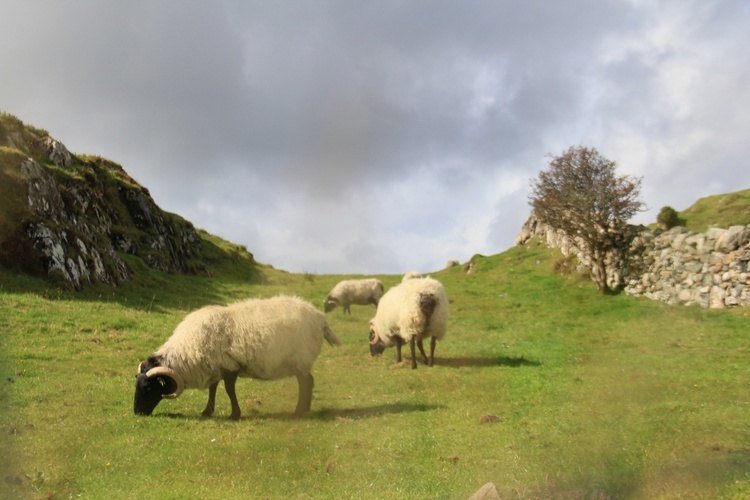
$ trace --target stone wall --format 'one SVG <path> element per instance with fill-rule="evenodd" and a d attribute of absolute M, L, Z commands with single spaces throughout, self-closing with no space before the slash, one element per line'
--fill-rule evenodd
<path fill-rule="evenodd" d="M 702 307 L 719 308 L 730 306 L 750 306 L 750 274 L 747 269 L 750 258 L 750 226 L 733 226 L 727 229 L 711 228 L 705 233 L 696 233 L 679 226 L 662 233 L 643 231 L 632 241 L 628 275 L 625 292 L 632 295 L 642 295 L 672 304 L 698 305 Z"/>
<path fill-rule="evenodd" d="M 629 226 L 628 234 L 623 236 L 623 245 L 608 256 L 608 284 L 615 289 L 622 289 L 630 295 L 643 296 L 673 304 L 698 305 L 702 307 L 721 308 L 732 306 L 750 306 L 750 273 L 747 268 L 750 257 L 750 226 L 733 226 L 727 229 L 711 228 L 705 233 L 696 233 L 679 226 L 667 231 L 653 231 L 641 226 Z M 551 247 L 559 248 L 565 256 L 576 255 L 582 268 L 588 266 L 589 258 L 580 250 L 575 241 L 563 233 L 537 221 L 532 215 L 526 222 L 516 239 L 516 245 L 522 245 L 533 236 L 539 237 Z"/>

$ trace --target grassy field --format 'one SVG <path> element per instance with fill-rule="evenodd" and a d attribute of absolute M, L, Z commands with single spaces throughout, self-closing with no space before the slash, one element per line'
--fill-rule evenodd
<path fill-rule="evenodd" d="M 750 225 L 750 189 L 730 193 L 710 196 L 700 199 L 690 207 L 679 214 L 686 222 L 687 229 L 698 232 L 704 232 L 711 226 L 716 226 L 722 228 L 727 228 L 733 225 Z"/>
<path fill-rule="evenodd" d="M 177 400 L 162 402 L 151 417 L 134 417 L 132 407 L 136 365 L 164 341 L 186 312 L 205 304 L 286 293 L 299 295 L 320 307 L 327 292 L 342 276 L 294 275 L 264 267 L 252 282 L 223 276 L 206 279 L 154 275 L 147 286 L 67 294 L 0 270 L 0 380 L 2 467 L 0 496 L 28 498 L 414 498 L 465 499 L 489 480 L 508 498 L 747 498 L 750 494 L 750 312 L 739 309 L 716 311 L 671 306 L 627 296 L 602 296 L 586 278 L 552 273 L 560 254 L 535 243 L 491 257 L 475 256 L 471 275 L 458 267 L 432 274 L 444 283 L 452 302 L 449 335 L 437 347 L 435 368 L 397 366 L 392 348 L 379 358 L 369 357 L 366 326 L 375 308 L 354 305 L 351 317 L 336 309 L 327 317 L 345 345 L 336 349 L 325 345 L 313 371 L 316 383 L 311 415 L 298 421 L 290 418 L 296 402 L 296 380 L 261 382 L 241 379 L 236 386 L 244 417 L 238 422 L 229 421 L 229 400 L 220 388 L 214 418 L 200 418 L 208 393 L 188 390 Z M 389 288 L 400 280 L 400 276 L 379 276 Z"/>

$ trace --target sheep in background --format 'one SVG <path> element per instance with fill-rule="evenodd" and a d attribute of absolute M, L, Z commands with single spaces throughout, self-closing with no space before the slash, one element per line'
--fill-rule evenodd
<path fill-rule="evenodd" d="M 310 410 L 314 380 L 310 370 L 320 351 L 324 338 L 332 347 L 342 343 L 331 330 L 323 313 L 307 302 L 295 297 L 279 296 L 268 299 L 253 299 L 226 306 L 208 306 L 188 314 L 165 343 L 145 361 L 140 364 L 136 378 L 134 413 L 149 416 L 161 400 L 177 398 L 185 388 L 209 389 L 209 399 L 202 416 L 207 417 L 213 414 L 218 383 L 222 378 L 232 406 L 231 420 L 239 420 L 241 413 L 235 391 L 235 383 L 238 376 L 267 380 L 296 376 L 299 386 L 299 393 L 295 416 L 300 416 Z"/>
<path fill-rule="evenodd" d="M 418 279 L 423 278 L 421 274 L 415 271 L 408 271 L 402 278 L 402 283 L 412 279 Z"/>
<path fill-rule="evenodd" d="M 459 260 L 455 259 L 450 259 L 452 260 L 448 260 L 446 264 L 446 269 L 448 269 L 454 267 L 461 265 L 460 264 Z"/>
<path fill-rule="evenodd" d="M 382 281 L 371 278 L 370 279 L 348 280 L 340 281 L 330 292 L 324 302 L 324 309 L 326 313 L 332 311 L 335 307 L 340 306 L 343 308 L 343 312 L 351 314 L 350 305 L 367 305 L 372 304 L 377 306 L 384 292 L 384 287 Z"/>
<path fill-rule="evenodd" d="M 401 347 L 405 342 L 410 344 L 413 370 L 417 368 L 415 349 L 415 342 L 419 349 L 425 364 L 433 367 L 436 341 L 443 339 L 446 334 L 449 315 L 449 303 L 447 295 L 441 283 L 434 279 L 428 278 L 408 280 L 390 289 L 381 299 L 375 316 L 370 322 L 370 350 L 372 356 L 381 354 L 386 347 L 397 346 L 397 362 L 401 362 Z M 423 339 L 431 338 L 430 355 L 428 360 L 423 347 Z"/>

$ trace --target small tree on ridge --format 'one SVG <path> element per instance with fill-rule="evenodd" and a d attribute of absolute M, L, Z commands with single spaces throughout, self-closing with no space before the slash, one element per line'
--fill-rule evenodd
<path fill-rule="evenodd" d="M 669 206 L 664 206 L 660 211 L 657 217 L 657 223 L 659 228 L 664 230 L 668 230 L 676 226 L 684 225 L 684 221 L 680 219 L 679 214 L 675 209 Z"/>
<path fill-rule="evenodd" d="M 607 280 L 606 257 L 609 251 L 617 246 L 626 223 L 633 215 L 644 209 L 644 204 L 639 200 L 641 181 L 639 177 L 615 175 L 616 162 L 606 159 L 594 148 L 573 146 L 559 156 L 551 156 L 548 169 L 540 172 L 539 177 L 531 180 L 532 191 L 528 199 L 538 220 L 562 231 L 572 238 L 577 238 L 578 243 L 591 260 L 591 278 L 603 293 L 611 293 Z"/>

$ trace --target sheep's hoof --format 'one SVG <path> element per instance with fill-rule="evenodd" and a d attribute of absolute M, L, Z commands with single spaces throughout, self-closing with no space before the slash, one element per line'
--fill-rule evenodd
<path fill-rule="evenodd" d="M 232 413 L 230 416 L 230 419 L 234 421 L 239 421 L 241 416 L 241 414 L 240 413 L 234 414 L 236 413 Z"/>

